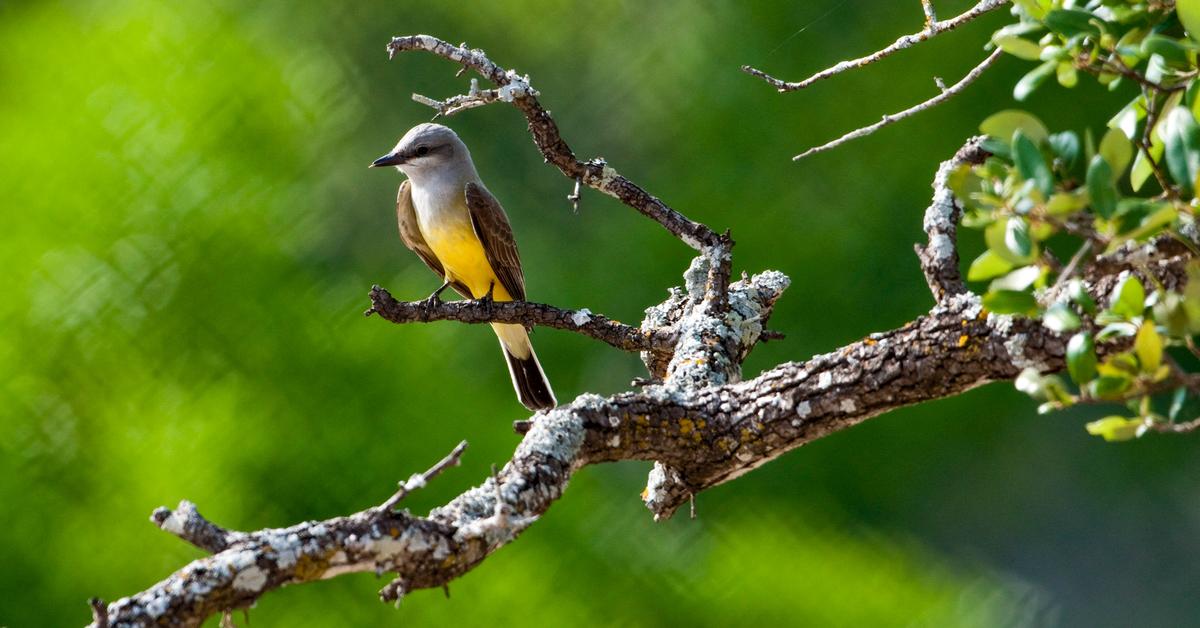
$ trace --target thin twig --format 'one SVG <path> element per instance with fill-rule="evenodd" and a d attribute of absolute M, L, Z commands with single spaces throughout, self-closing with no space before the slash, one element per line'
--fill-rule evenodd
<path fill-rule="evenodd" d="M 1076 271 L 1084 258 L 1090 251 L 1092 247 L 1092 240 L 1086 240 L 1076 252 L 1069 261 L 1067 265 L 1059 275 L 1049 292 L 1052 294 L 1058 290 Z"/>
<path fill-rule="evenodd" d="M 482 90 L 473 87 L 471 92 L 441 101 L 421 96 L 418 100 L 447 115 L 468 108 L 497 101 L 509 102 L 524 114 L 535 144 L 547 162 L 553 164 L 567 177 L 613 197 L 658 223 L 690 247 L 702 252 L 722 244 L 717 233 L 704 224 L 691 220 L 616 171 L 602 159 L 580 161 L 564 139 L 551 115 L 538 101 L 538 93 L 530 84 L 529 78 L 497 65 L 481 50 L 457 46 L 428 35 L 393 37 L 387 48 L 390 58 L 403 51 L 418 50 L 429 52 L 464 67 L 469 67 L 494 85 L 496 89 Z"/>
<path fill-rule="evenodd" d="M 413 475 L 407 481 L 400 483 L 399 488 L 396 493 L 378 507 L 378 511 L 382 513 L 389 512 L 412 491 L 423 487 L 446 469 L 460 464 L 461 456 L 469 444 L 464 440 L 459 443 L 448 455 L 423 473 Z"/>
<path fill-rule="evenodd" d="M 1189 421 L 1180 423 L 1164 422 L 1155 422 L 1150 425 L 1151 428 L 1161 433 L 1173 433 L 1177 434 L 1188 433 L 1200 430 L 1200 417 Z"/>
<path fill-rule="evenodd" d="M 195 504 L 187 500 L 182 500 L 174 510 L 163 507 L 158 508 L 151 514 L 151 519 L 159 528 L 172 534 L 197 547 L 214 554 L 222 551 L 245 537 L 245 533 L 228 530 L 209 521 L 200 514 Z"/>
<path fill-rule="evenodd" d="M 1004 52 L 997 48 L 985 59 L 958 82 L 942 91 L 937 96 L 895 114 L 884 115 L 880 121 L 874 124 L 857 129 L 825 144 L 809 149 L 794 157 L 793 160 L 797 160 L 832 149 L 855 139 L 867 136 L 886 126 L 941 104 L 959 93 L 979 78 L 982 73 L 996 62 Z"/>
<path fill-rule="evenodd" d="M 98 597 L 91 597 L 88 602 L 92 612 L 93 620 L 93 625 L 97 628 L 108 628 L 109 625 L 107 607 L 105 603 Z"/>
<path fill-rule="evenodd" d="M 937 22 L 938 22 L 936 13 L 931 0 L 921 0 L 922 7 L 925 17 L 925 23 L 926 29 L 931 31 L 931 34 L 936 34 Z"/>
<path fill-rule="evenodd" d="M 928 0 L 923 0 L 927 19 L 927 27 L 918 33 L 902 36 L 890 45 L 867 56 L 841 62 L 798 82 L 787 82 L 747 65 L 742 66 L 742 71 L 762 79 L 774 87 L 780 92 L 796 91 L 807 87 L 814 83 L 852 69 L 861 68 L 944 32 L 952 30 L 1004 5 L 1008 4 L 1009 0 L 982 0 L 970 9 L 959 15 L 943 21 L 928 20 L 933 13 Z"/>

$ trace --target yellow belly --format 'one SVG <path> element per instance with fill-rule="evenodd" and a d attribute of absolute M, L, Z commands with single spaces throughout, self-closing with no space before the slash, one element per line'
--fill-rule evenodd
<path fill-rule="evenodd" d="M 445 280 L 460 283 L 467 286 L 474 298 L 483 298 L 491 288 L 494 301 L 509 301 L 513 299 L 496 276 L 489 263 L 482 245 L 469 224 L 448 226 L 450 228 L 434 228 L 423 234 L 427 243 L 441 263 L 446 272 Z"/>

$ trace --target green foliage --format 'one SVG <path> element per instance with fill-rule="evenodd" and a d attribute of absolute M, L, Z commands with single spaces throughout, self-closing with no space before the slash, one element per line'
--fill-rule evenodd
<path fill-rule="evenodd" d="M 969 281 L 991 281 L 982 302 L 993 313 L 1035 316 L 1050 330 L 1071 336 L 1066 346 L 1066 365 L 1077 391 L 1069 392 L 1058 379 L 1032 371 L 1023 373 L 1017 388 L 1045 401 L 1040 411 L 1059 409 L 1083 402 L 1126 402 L 1134 417 L 1110 416 L 1087 425 L 1088 432 L 1112 441 L 1137 438 L 1161 423 L 1173 422 L 1192 389 L 1178 384 L 1194 381 L 1172 354 L 1172 348 L 1195 348 L 1192 336 L 1200 325 L 1200 294 L 1191 282 L 1181 293 L 1145 284 L 1145 273 L 1125 274 L 1108 295 L 1092 295 L 1082 281 L 1071 276 L 1097 257 L 1155 238 L 1170 237 L 1190 242 L 1180 231 L 1194 227 L 1200 171 L 1200 125 L 1196 121 L 1198 82 L 1196 30 L 1198 3 L 1180 1 L 1178 17 L 1169 2 L 1027 0 L 1015 2 L 1013 13 L 1019 20 L 994 32 L 992 44 L 1018 58 L 1039 63 L 1016 83 L 1013 96 L 1024 101 L 1053 74 L 1063 88 L 1076 88 L 1080 72 L 1113 90 L 1130 84 L 1137 94 L 1111 118 L 1097 148 L 1090 128 L 1082 147 L 1074 131 L 1052 133 L 1033 113 L 1005 110 L 985 119 L 980 126 L 992 155 L 983 165 L 961 168 L 950 181 L 966 209 L 965 224 L 982 229 L 988 249 L 970 265 Z M 1179 399 L 1167 417 L 1154 412 L 1154 400 L 1176 387 Z M 1107 301 L 1107 307 L 1097 310 L 1095 296 Z M 1056 253 L 1070 251 L 1070 265 Z"/>

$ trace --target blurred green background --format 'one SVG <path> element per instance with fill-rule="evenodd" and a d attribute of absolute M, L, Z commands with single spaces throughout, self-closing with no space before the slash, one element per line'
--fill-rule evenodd
<path fill-rule="evenodd" d="M 244 3 L 0 2 L 0 179 L 4 192 L 0 258 L 0 626 L 82 625 L 92 594 L 109 600 L 141 590 L 201 554 L 146 522 L 152 508 L 188 497 L 220 524 L 248 530 L 349 513 L 382 501 L 398 480 L 438 459 L 463 437 L 472 443 L 463 464 L 408 500 L 421 513 L 483 479 L 516 445 L 509 422 L 522 418 L 490 330 L 453 324 L 399 326 L 361 317 L 372 282 L 410 299 L 424 297 L 438 282 L 397 240 L 392 203 L 400 176 L 364 168 L 431 111 L 409 100 L 413 91 L 441 98 L 467 89 L 446 61 L 413 52 L 389 63 L 383 49 L 390 36 L 423 32 L 483 48 L 500 64 L 528 73 L 580 157 L 602 156 L 673 206 L 737 238 L 735 271 L 777 268 L 794 279 L 771 324 L 789 337 L 757 349 L 744 369 L 748 377 L 783 360 L 800 360 L 917 317 L 931 306 L 913 251 L 934 170 L 990 112 L 1012 106 L 1011 85 L 1030 64 L 1006 57 L 972 89 L 945 106 L 816 158 L 792 164 L 792 154 L 935 94 L 934 75 L 954 81 L 980 60 L 987 35 L 1008 18 L 1001 12 L 879 64 L 786 96 L 737 71 L 744 62 L 792 79 L 879 47 L 922 22 L 918 0 L 763 2 Z M 648 464 L 630 463 L 585 469 L 558 504 L 520 539 L 442 592 L 413 593 L 398 610 L 375 600 L 383 581 L 364 574 L 272 592 L 249 614 L 253 626 L 432 625 L 643 625 L 688 624 L 1174 626 L 1200 618 L 1200 498 L 1195 437 L 1156 437 L 1114 446 L 1084 433 L 1082 411 L 1043 417 L 1006 383 L 898 412 L 815 443 L 697 499 L 698 519 L 654 524 L 638 500 Z M 678 281 L 690 252 L 660 229 L 609 198 L 586 191 L 578 215 L 565 202 L 571 183 L 543 164 L 514 108 L 495 104 L 449 120 L 470 146 L 484 179 L 507 208 L 523 251 L 530 298 L 636 321 Z M 543 329 L 534 339 L 560 399 L 622 390 L 642 370 L 636 358 L 574 335 Z M 1045 88 L 1028 105 L 1055 129 L 1101 128 L 1114 106 L 1130 97 L 1085 86 L 1073 91 Z M 947 17 L 972 2 L 940 0 L 937 9 Z M 977 234 L 967 234 L 966 260 L 982 247 Z M 471 400 L 454 393 L 468 380 L 479 393 Z"/>

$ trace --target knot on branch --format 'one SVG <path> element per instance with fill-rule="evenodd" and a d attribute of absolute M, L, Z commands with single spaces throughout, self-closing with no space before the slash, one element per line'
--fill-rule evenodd
<path fill-rule="evenodd" d="M 667 301 L 647 309 L 642 325 L 642 330 L 671 329 L 676 340 L 673 354 L 668 356 L 643 353 L 643 359 L 652 375 L 670 387 L 691 390 L 740 380 L 740 364 L 761 339 L 775 303 L 791 282 L 787 276 L 776 271 L 767 271 L 748 278 L 744 278 L 727 286 L 724 307 L 714 307 L 710 299 L 712 262 L 708 256 L 695 257 L 684 275 L 684 288 L 672 288 Z"/>

